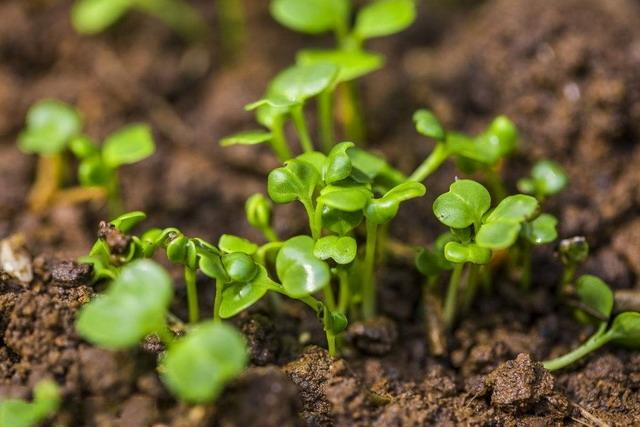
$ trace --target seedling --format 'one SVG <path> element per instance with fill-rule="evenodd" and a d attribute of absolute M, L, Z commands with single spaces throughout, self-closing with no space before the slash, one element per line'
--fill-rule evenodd
<path fill-rule="evenodd" d="M 540 215 L 536 218 L 523 224 L 518 241 L 516 256 L 520 258 L 519 266 L 521 270 L 520 273 L 521 289 L 526 290 L 530 289 L 531 279 L 531 273 L 532 251 L 533 246 L 537 246 L 547 244 L 556 240 L 558 236 L 557 227 L 558 221 L 556 217 L 550 214 L 545 213 Z"/>
<path fill-rule="evenodd" d="M 248 198 L 245 204 L 245 214 L 249 224 L 262 232 L 266 239 L 271 242 L 275 242 L 279 240 L 272 226 L 272 205 L 271 201 L 261 194 L 257 193 Z"/>
<path fill-rule="evenodd" d="M 136 260 L 125 266 L 103 295 L 98 296 L 80 309 L 75 327 L 81 336 L 95 345 L 114 350 L 123 350 L 135 347 L 148 335 L 156 335 L 167 348 L 159 367 L 162 378 L 169 388 L 179 399 L 189 402 L 208 402 L 216 399 L 224 385 L 244 371 L 247 361 L 246 345 L 241 334 L 231 327 L 215 321 L 202 322 L 188 329 L 184 337 L 176 339 L 167 326 L 168 309 L 173 293 L 171 281 L 167 273 L 157 264 L 149 260 Z"/>
<path fill-rule="evenodd" d="M 568 288 L 574 278 L 577 268 L 581 264 L 587 259 L 589 252 L 589 246 L 585 238 L 581 236 L 577 236 L 575 237 L 561 240 L 558 246 L 558 252 L 561 261 L 564 267 L 563 275 L 558 288 L 558 295 L 562 296 L 568 293 Z"/>
<path fill-rule="evenodd" d="M 459 168 L 466 172 L 482 171 L 492 189 L 492 193 L 498 201 L 503 199 L 506 195 L 504 184 L 499 175 L 500 162 L 517 148 L 518 133 L 516 127 L 506 116 L 500 116 L 493 120 L 484 132 L 474 137 L 457 132 L 446 132 L 438 119 L 431 111 L 422 109 L 417 111 L 413 117 L 418 133 L 436 141 L 436 146 L 430 154 L 416 169 L 408 179 L 415 181 L 422 182 L 439 168 L 449 157 L 456 157 Z"/>
<path fill-rule="evenodd" d="M 411 25 L 415 19 L 415 3 L 411 0 L 376 0 L 361 8 L 357 13 L 351 26 L 352 7 L 350 0 L 315 0 L 302 2 L 295 0 L 273 0 L 271 4 L 271 13 L 278 22 L 293 30 L 309 34 L 334 33 L 337 40 L 337 48 L 332 50 L 304 50 L 298 53 L 298 64 L 305 65 L 323 63 L 329 63 L 339 67 L 340 73 L 336 83 L 344 83 L 344 107 L 343 115 L 348 139 L 359 142 L 364 141 L 364 123 L 354 80 L 380 68 L 384 61 L 383 56 L 363 50 L 363 44 L 368 39 L 390 35 L 401 31 Z M 322 94 L 319 99 L 318 114 L 322 142 L 326 153 L 333 144 L 334 134 L 332 119 L 333 113 L 333 89 Z"/>
<path fill-rule="evenodd" d="M 184 0 L 76 0 L 71 12 L 71 20 L 74 27 L 79 33 L 91 35 L 103 32 L 113 25 L 128 13 L 135 10 L 149 14 L 159 19 L 185 39 L 189 41 L 200 40 L 208 34 L 208 28 L 206 23 L 197 11 L 195 10 Z"/>
<path fill-rule="evenodd" d="M 518 189 L 524 193 L 534 195 L 542 203 L 547 197 L 558 194 L 566 188 L 569 182 L 567 174 L 564 170 L 558 163 L 548 160 L 543 160 L 536 163 L 532 169 L 530 177 L 524 178 L 518 181 Z"/>
<path fill-rule="evenodd" d="M 520 194 L 506 197 L 490 212 L 491 197 L 486 188 L 474 181 L 468 180 L 458 180 L 451 185 L 449 191 L 439 196 L 433 204 L 433 210 L 438 220 L 450 228 L 453 239 L 444 245 L 444 258 L 454 264 L 447 293 L 444 310 L 445 323 L 448 328 L 452 327 L 456 317 L 458 293 L 461 286 L 462 273 L 465 265 L 469 265 L 466 288 L 465 306 L 468 306 L 475 295 L 480 265 L 485 265 L 491 260 L 492 251 L 506 249 L 515 243 L 525 222 L 534 218 L 539 208 L 536 198 Z"/>
<path fill-rule="evenodd" d="M 33 427 L 39 425 L 49 417 L 56 413 L 61 403 L 60 392 L 59 387 L 52 381 L 48 380 L 44 380 L 37 383 L 34 389 L 33 396 L 33 402 L 28 402 L 18 399 L 9 399 L 0 401 L 0 427 Z"/>
<path fill-rule="evenodd" d="M 553 371 L 566 367 L 606 344 L 611 343 L 634 349 L 640 348 L 640 313 L 634 312 L 624 312 L 611 319 L 614 303 L 614 297 L 613 293 L 607 284 L 597 277 L 589 275 L 583 275 L 576 282 L 576 293 L 580 300 L 581 305 L 586 311 L 579 311 L 582 318 L 588 319 L 597 326 L 596 332 L 582 345 L 570 352 L 560 357 L 544 362 L 544 368 Z"/>

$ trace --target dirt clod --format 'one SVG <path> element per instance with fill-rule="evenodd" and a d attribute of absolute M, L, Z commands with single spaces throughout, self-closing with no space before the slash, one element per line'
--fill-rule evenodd
<path fill-rule="evenodd" d="M 60 261 L 53 264 L 51 268 L 51 277 L 54 285 L 65 287 L 73 287 L 88 283 L 91 281 L 91 277 L 93 270 L 93 266 L 90 264 L 81 264 L 74 261 L 67 261 Z"/>
<path fill-rule="evenodd" d="M 385 317 L 380 317 L 367 321 L 356 322 L 348 328 L 347 337 L 360 352 L 369 355 L 381 356 L 387 354 L 392 348 L 398 337 L 398 332 L 395 322 Z"/>
<path fill-rule="evenodd" d="M 100 221 L 98 229 L 98 237 L 105 240 L 112 254 L 120 255 L 125 254 L 129 246 L 131 239 L 130 237 L 116 229 L 114 225 L 105 221 Z"/>

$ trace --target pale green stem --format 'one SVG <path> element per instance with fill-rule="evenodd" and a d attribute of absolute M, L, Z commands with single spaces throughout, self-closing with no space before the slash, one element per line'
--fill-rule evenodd
<path fill-rule="evenodd" d="M 222 300 L 222 293 L 224 284 L 220 280 L 216 280 L 215 287 L 215 294 L 213 308 L 213 320 L 216 322 L 221 322 L 220 311 L 221 304 Z"/>
<path fill-rule="evenodd" d="M 375 284 L 373 274 L 375 264 L 376 246 L 378 227 L 376 224 L 368 220 L 366 222 L 366 242 L 364 266 L 364 271 L 362 277 L 362 313 L 365 320 L 371 319 L 375 316 L 376 310 L 376 305 Z"/>
<path fill-rule="evenodd" d="M 316 211 L 313 206 L 312 200 L 300 200 L 304 207 L 308 218 L 311 234 L 314 241 L 319 240 L 321 232 L 321 228 L 317 225 L 321 226 L 321 222 L 319 223 L 316 219 Z"/>
<path fill-rule="evenodd" d="M 464 304 L 464 310 L 468 311 L 473 303 L 474 300 L 477 293 L 480 266 L 472 263 L 469 267 L 469 273 L 467 281 L 466 288 L 464 293 L 465 297 Z"/>
<path fill-rule="evenodd" d="M 408 179 L 411 181 L 422 182 L 439 168 L 444 161 L 449 157 L 449 151 L 444 143 L 438 143 L 431 153 L 415 170 Z"/>
<path fill-rule="evenodd" d="M 284 131 L 284 117 L 277 117 L 274 121 L 271 129 L 272 137 L 270 144 L 276 155 L 281 162 L 291 159 L 292 155 L 287 143 L 286 137 Z"/>
<path fill-rule="evenodd" d="M 267 241 L 271 242 L 275 242 L 279 241 L 279 239 L 272 227 L 268 226 L 267 227 L 263 227 L 261 230 L 263 234 Z"/>
<path fill-rule="evenodd" d="M 607 325 L 604 321 L 599 327 L 596 333 L 584 343 L 572 351 L 560 357 L 547 361 L 543 362 L 544 368 L 550 371 L 561 369 L 575 362 L 590 353 L 601 347 L 613 338 L 613 334 L 610 332 L 605 333 Z"/>
<path fill-rule="evenodd" d="M 355 142 L 357 144 L 363 144 L 366 137 L 362 109 L 359 100 L 358 93 L 357 82 L 353 81 L 348 81 L 344 83 L 343 99 L 344 105 L 344 119 L 347 137 L 351 141 Z"/>
<path fill-rule="evenodd" d="M 325 90 L 318 96 L 318 117 L 321 143 L 324 152 L 328 153 L 335 144 L 334 132 L 333 109 L 333 90 Z"/>
<path fill-rule="evenodd" d="M 558 296 L 562 297 L 567 294 L 567 289 L 574 277 L 577 269 L 577 263 L 570 263 L 565 266 L 562 277 L 560 285 L 558 289 Z"/>
<path fill-rule="evenodd" d="M 190 268 L 185 266 L 184 269 L 184 276 L 186 287 L 189 318 L 189 323 L 193 324 L 199 321 L 199 311 L 197 290 L 196 283 L 196 270 Z"/>
<path fill-rule="evenodd" d="M 529 291 L 531 284 L 532 252 L 532 246 L 530 242 L 524 241 L 522 246 L 522 250 L 521 254 L 522 258 L 522 263 L 521 270 L 522 268 L 521 285 L 521 289 L 525 291 Z"/>
<path fill-rule="evenodd" d="M 296 130 L 299 136 L 301 146 L 304 152 L 309 152 L 313 151 L 313 146 L 304 115 L 303 108 L 302 104 L 297 106 L 293 107 L 291 111 L 291 116 L 293 120 Z"/>
<path fill-rule="evenodd" d="M 444 317 L 445 325 L 448 330 L 451 330 L 455 321 L 457 305 L 457 300 L 461 276 L 464 264 L 455 264 L 453 271 L 451 275 L 447 291 L 444 310 Z"/>
<path fill-rule="evenodd" d="M 350 300 L 350 294 L 351 292 L 349 280 L 348 273 L 344 268 L 340 267 L 338 268 L 339 288 L 339 298 L 338 311 L 345 314 L 349 306 Z"/>
<path fill-rule="evenodd" d="M 494 168 L 489 168 L 486 172 L 486 177 L 492 194 L 494 198 L 496 203 L 498 203 L 504 199 L 508 194 L 504 184 L 500 175 Z"/>

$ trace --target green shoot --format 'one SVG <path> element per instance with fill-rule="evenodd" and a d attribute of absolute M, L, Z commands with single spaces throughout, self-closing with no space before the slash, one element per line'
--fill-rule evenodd
<path fill-rule="evenodd" d="M 54 381 L 44 380 L 37 383 L 34 389 L 33 396 L 33 402 L 28 402 L 18 399 L 9 399 L 0 401 L 0 427 L 33 427 L 41 424 L 47 418 L 56 413 L 61 403 L 60 392 L 59 388 Z"/>
<path fill-rule="evenodd" d="M 569 182 L 567 175 L 563 168 L 555 162 L 548 160 L 543 160 L 536 163 L 532 169 L 530 177 L 520 179 L 517 184 L 520 191 L 524 193 L 534 195 L 540 202 L 544 201 L 547 197 L 558 194 L 566 188 Z"/>
<path fill-rule="evenodd" d="M 540 215 L 532 221 L 525 222 L 522 227 L 518 241 L 518 253 L 520 260 L 521 276 L 520 281 L 522 290 L 528 290 L 532 281 L 531 274 L 532 251 L 533 247 L 550 243 L 556 240 L 558 236 L 557 227 L 558 221 L 556 217 L 550 214 L 545 213 Z"/>
<path fill-rule="evenodd" d="M 71 13 L 71 22 L 78 33 L 92 35 L 100 33 L 113 25 L 129 12 L 135 10 L 141 11 L 158 18 L 182 37 L 189 41 L 199 40 L 206 36 L 208 32 L 207 24 L 196 10 L 194 10 L 185 0 L 76 0 Z"/>
<path fill-rule="evenodd" d="M 611 343 L 635 349 L 640 348 L 640 313 L 634 312 L 624 312 L 616 316 L 609 324 L 614 304 L 614 295 L 608 285 L 596 276 L 584 275 L 577 280 L 576 287 L 576 293 L 580 300 L 580 305 L 585 311 L 578 311 L 582 318 L 591 320 L 597 327 L 596 332 L 584 343 L 572 351 L 560 357 L 544 362 L 544 368 L 553 371 L 566 367 L 606 344 Z"/>
<path fill-rule="evenodd" d="M 560 297 L 569 293 L 569 286 L 573 280 L 578 267 L 581 264 L 587 259 L 589 252 L 589 246 L 585 237 L 579 236 L 561 240 L 557 249 L 560 256 L 560 259 L 564 267 L 563 275 L 558 288 L 558 294 Z"/>

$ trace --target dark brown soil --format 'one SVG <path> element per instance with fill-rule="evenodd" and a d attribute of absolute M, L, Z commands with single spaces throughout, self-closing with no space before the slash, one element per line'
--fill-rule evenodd
<path fill-rule="evenodd" d="M 536 252 L 534 291 L 525 299 L 506 278 L 500 278 L 493 296 L 483 295 L 446 343 L 449 351 L 440 357 L 429 356 L 421 306 L 421 277 L 399 259 L 379 273 L 381 319 L 349 326 L 344 359 L 330 360 L 325 350 L 320 325 L 305 308 L 285 301 L 277 309 L 267 299 L 234 320 L 250 343 L 252 367 L 228 388 L 216 405 L 189 406 L 177 403 L 167 392 L 153 368 L 161 347 L 150 341 L 133 352 L 113 353 L 82 343 L 73 328 L 74 312 L 94 294 L 87 280 L 90 270 L 68 260 L 87 253 L 107 212 L 100 205 L 58 206 L 39 216 L 25 210 L 25 200 L 35 167 L 34 159 L 17 152 L 15 141 L 28 106 L 41 97 L 57 97 L 80 106 L 90 135 L 100 138 L 127 122 L 146 121 L 154 128 L 159 150 L 151 159 L 123 171 L 125 206 L 149 213 L 148 226 L 178 226 L 187 233 L 215 240 L 222 231 L 260 239 L 241 218 L 242 204 L 249 194 L 264 190 L 264 175 L 276 163 L 266 150 L 219 148 L 215 141 L 225 134 L 251 126 L 252 118 L 241 107 L 260 96 L 270 76 L 292 61 L 295 50 L 306 44 L 328 44 L 329 40 L 301 37 L 282 29 L 269 18 L 265 0 L 248 0 L 250 43 L 234 65 L 222 65 L 216 36 L 206 46 L 188 47 L 155 20 L 134 13 L 105 35 L 79 38 L 70 28 L 67 17 L 70 1 L 0 2 L 0 238 L 23 233 L 33 254 L 34 281 L 26 284 L 0 271 L 0 396 L 28 397 L 32 386 L 43 377 L 52 378 L 63 387 L 64 406 L 54 423 L 71 426 L 284 426 L 313 425 L 366 426 L 483 425 L 640 425 L 640 355 L 608 346 L 553 377 L 536 361 L 564 353 L 591 334 L 554 301 L 552 289 L 561 272 L 550 248 Z M 508 164 L 505 175 L 514 179 L 523 175 L 534 160 L 545 156 L 559 161 L 571 172 L 572 188 L 547 206 L 561 217 L 562 237 L 585 234 L 595 250 L 582 271 L 598 274 L 619 290 L 637 289 L 640 272 L 640 173 L 635 165 L 640 161 L 640 3 L 629 0 L 494 0 L 454 10 L 430 0 L 413 28 L 399 36 L 374 42 L 372 47 L 388 54 L 388 67 L 366 79 L 363 91 L 370 129 L 370 143 L 407 171 L 431 148 L 414 131 L 409 117 L 416 107 L 430 106 L 452 127 L 475 131 L 497 114 L 507 113 L 522 129 L 522 152 Z M 430 198 L 446 189 L 456 172 L 449 164 L 429 181 L 429 197 L 401 213 L 392 233 L 409 243 L 426 244 L 441 231 L 431 216 Z M 277 229 L 289 236 L 306 225 L 297 207 L 278 207 Z M 215 25 L 214 1 L 194 0 L 193 4 Z M 126 238 L 102 227 L 114 249 L 126 246 Z M 201 281 L 203 310 L 210 310 L 211 288 Z M 179 297 L 183 291 L 178 270 L 174 272 Z"/>

